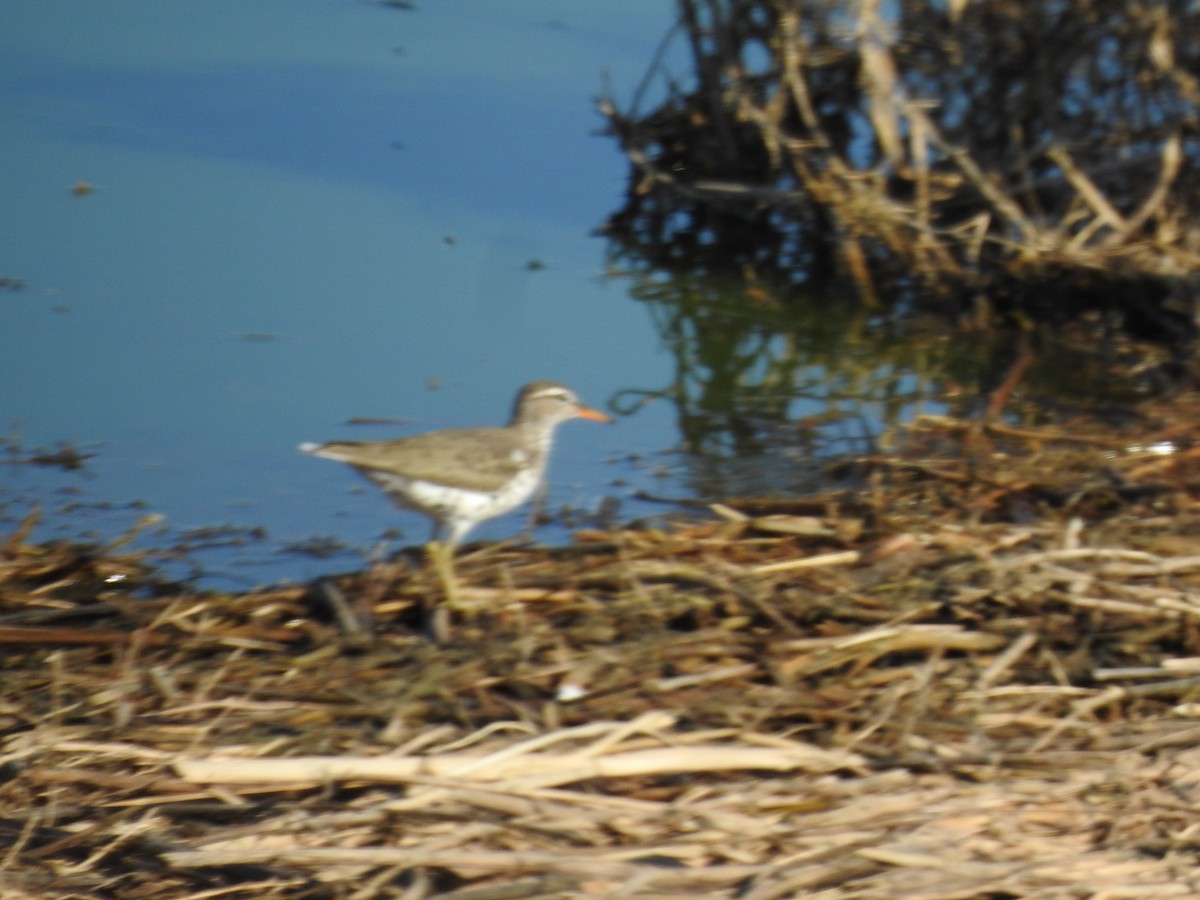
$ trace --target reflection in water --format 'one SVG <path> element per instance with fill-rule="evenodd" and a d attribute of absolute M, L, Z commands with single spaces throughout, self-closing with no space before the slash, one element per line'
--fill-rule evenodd
<path fill-rule="evenodd" d="M 931 355 L 896 339 L 886 322 L 872 321 L 853 304 L 835 303 L 815 292 L 789 295 L 784 302 L 769 286 L 687 272 L 673 274 L 648 269 L 636 277 L 630 295 L 647 304 L 662 343 L 674 356 L 674 376 L 670 385 L 654 388 L 628 388 L 617 393 L 612 402 L 616 411 L 629 415 L 651 399 L 665 399 L 674 404 L 681 442 L 695 490 L 705 497 L 801 489 L 805 477 L 819 474 L 803 461 L 819 461 L 846 454 L 874 452 L 884 431 L 911 416 L 918 404 L 931 400 L 934 384 L 923 367 Z M 629 254 L 620 260 L 628 271 Z"/>
<path fill-rule="evenodd" d="M 940 4 L 842 4 L 748 0 L 716 4 L 679 0 L 679 17 L 630 102 L 601 101 L 608 132 L 630 162 L 626 202 L 605 221 L 610 266 L 634 277 L 633 296 L 647 304 L 661 340 L 674 356 L 675 372 L 669 386 L 621 391 L 614 404 L 629 411 L 653 395 L 673 402 L 694 487 L 703 496 L 798 490 L 822 476 L 821 460 L 887 448 L 895 430 L 923 408 L 968 417 L 1034 421 L 1048 412 L 1126 401 L 1169 387 L 1195 366 L 1197 236 L 1177 224 L 1195 219 L 1194 166 L 1200 146 L 1181 123 L 1195 119 L 1194 46 L 1175 46 L 1197 10 L 1163 12 L 1161 16 L 1074 16 L 1065 44 L 1061 8 L 1044 4 L 966 4 L 947 14 Z M 1035 69 L 1024 64 L 1050 45 L 1063 49 Z M 1151 45 L 1155 53 L 1121 51 Z"/>
<path fill-rule="evenodd" d="M 1089 332 L 978 332 L 948 321 L 897 312 L 884 316 L 866 311 L 831 287 L 778 287 L 762 280 L 688 270 L 676 272 L 639 261 L 637 249 L 610 243 L 610 267 L 633 279 L 629 295 L 646 304 L 661 342 L 673 355 L 674 373 L 669 385 L 626 388 L 614 394 L 612 407 L 630 416 L 650 401 L 665 400 L 673 404 L 681 441 L 676 459 L 692 492 L 706 499 L 812 491 L 829 485 L 829 462 L 842 457 L 886 452 L 899 437 L 896 430 L 920 413 L 942 413 L 971 419 L 990 414 L 989 399 L 1020 366 L 1015 395 L 1002 397 L 1001 412 L 1010 421 L 1030 423 L 1045 419 L 1046 413 L 1132 400 L 1156 388 L 1154 381 L 1136 382 L 1111 364 L 1116 349 Z M 1131 343 L 1125 346 L 1132 360 L 1147 349 Z"/>

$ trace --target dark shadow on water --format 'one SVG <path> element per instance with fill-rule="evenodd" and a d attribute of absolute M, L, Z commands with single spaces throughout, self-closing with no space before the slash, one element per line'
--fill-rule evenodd
<path fill-rule="evenodd" d="M 734 496 L 801 493 L 829 486 L 830 461 L 887 452 L 917 414 L 939 414 L 971 419 L 1000 416 L 1007 421 L 1030 424 L 1081 409 L 1118 408 L 1170 389 L 1178 379 L 1172 349 L 1134 340 L 1099 314 L 1082 318 L 1064 328 L 976 328 L 969 317 L 938 317 L 895 308 L 885 314 L 866 310 L 836 282 L 821 284 L 812 278 L 803 286 L 710 271 L 672 271 L 637 258 L 637 254 L 610 244 L 610 268 L 631 280 L 630 295 L 645 304 L 661 342 L 675 360 L 670 384 L 624 387 L 609 401 L 618 414 L 632 416 L 648 403 L 667 401 L 674 407 L 680 442 L 669 458 L 656 464 L 673 468 L 692 496 L 713 501 Z M 1014 367 L 1027 357 L 1030 364 L 1014 376 Z"/>

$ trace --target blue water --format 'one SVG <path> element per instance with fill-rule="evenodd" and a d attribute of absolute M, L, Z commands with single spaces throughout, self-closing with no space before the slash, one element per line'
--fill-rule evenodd
<path fill-rule="evenodd" d="M 886 338 L 865 340 L 840 295 L 758 308 L 744 284 L 649 270 L 635 276 L 608 271 L 607 244 L 593 232 L 622 205 L 629 169 L 594 105 L 605 90 L 623 107 L 637 92 L 672 22 L 672 0 L 420 3 L 412 12 L 367 0 L 105 0 L 10 0 L 0 5 L 0 371 L 0 537 L 36 507 L 44 516 L 34 537 L 113 541 L 148 514 L 162 518 L 136 546 L 192 549 L 170 572 L 224 588 L 302 579 L 360 566 L 377 547 L 424 541 L 429 523 L 398 509 L 346 467 L 297 453 L 301 441 L 391 438 L 438 428 L 502 423 L 520 384 L 537 379 L 562 380 L 591 405 L 622 410 L 614 426 L 566 422 L 551 459 L 547 511 L 561 514 L 535 536 L 553 543 L 615 506 L 619 522 L 675 511 L 640 495 L 719 498 L 824 484 L 820 460 L 838 452 L 871 452 L 884 425 L 924 402 L 937 379 L 921 374 L 923 352 L 888 354 Z M 32 452 L 62 444 L 89 456 L 79 472 L 20 464 Z M 521 534 L 529 514 L 522 510 L 481 525 L 470 537 L 491 540 Z M 686 80 L 686 41 L 663 56 L 664 69 Z M 843 413 L 816 430 L 803 422 L 829 406 Z M 287 550 L 293 546 L 334 548 L 327 558 Z M 347 424 L 355 417 L 393 420 L 370 427 Z M 737 446 L 752 431 L 757 451 Z M 640 109 L 656 105 L 652 85 Z"/>
<path fill-rule="evenodd" d="M 0 486 L 10 500 L 2 527 L 35 501 L 46 511 L 42 534 L 112 537 L 149 510 L 175 532 L 220 523 L 264 527 L 270 546 L 331 534 L 362 551 L 392 526 L 421 541 L 425 520 L 395 510 L 343 467 L 295 453 L 301 440 L 388 438 L 438 427 L 500 423 L 519 384 L 535 378 L 561 379 L 597 406 L 622 387 L 669 382 L 671 360 L 662 353 L 643 307 L 628 300 L 622 281 L 603 277 L 603 243 L 590 233 L 621 201 L 627 165 L 601 128 L 593 100 L 609 84 L 619 98 L 633 92 L 671 18 L 670 0 L 573 4 L 526 2 L 421 3 L 413 12 L 357 0 L 44 2 L 8 0 L 0 9 L 0 279 L 20 280 L 22 290 L 0 290 L 0 433 L 27 448 L 67 441 L 95 454 L 81 474 L 5 465 Z M 563 426 L 551 470 L 551 504 L 585 508 L 632 491 L 630 470 L 612 461 L 629 453 L 652 454 L 676 442 L 669 409 L 651 407 L 608 428 L 578 422 Z M 302 579 L 349 560 L 279 559 L 259 546 L 211 563 L 216 568 L 255 562 L 237 577 L 253 580 Z M 522 513 L 483 525 L 474 536 L 495 539 L 521 530 Z M 403 419 L 394 427 L 347 427 L 354 415 Z"/>

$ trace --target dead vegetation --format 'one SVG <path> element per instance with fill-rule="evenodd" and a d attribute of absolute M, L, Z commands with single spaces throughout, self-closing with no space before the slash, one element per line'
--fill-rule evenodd
<path fill-rule="evenodd" d="M 1018 429 L 923 418 L 906 431 L 899 454 L 847 462 L 862 487 L 800 500 L 743 500 L 673 530 L 594 533 L 559 551 L 484 546 L 459 557 L 460 605 L 444 645 L 429 637 L 442 592 L 427 566 L 401 561 L 325 583 L 228 595 L 166 590 L 135 553 L 32 546 L 16 533 L 0 549 L 0 881 L 3 897 L 541 897 L 602 893 L 647 896 L 934 898 L 971 897 L 1185 897 L 1200 893 L 1195 810 L 1200 800 L 1200 573 L 1196 398 L 1175 398 L 1120 433 L 1095 416 L 1054 427 Z"/>
<path fill-rule="evenodd" d="M 1040 285 L 1053 296 L 1033 299 L 1052 307 L 1070 294 L 1125 292 L 1124 304 L 1144 315 L 1169 313 L 1174 303 L 1190 304 L 1188 281 L 1200 261 L 1200 233 L 1196 232 L 1198 47 L 1189 37 L 1200 22 L 1194 5 L 1116 0 L 984 0 L 833 3 L 823 0 L 679 0 L 679 23 L 627 109 L 608 98 L 600 107 L 632 166 L 627 206 L 607 223 L 617 245 L 657 266 L 700 266 L 819 284 L 833 267 L 854 281 L 867 301 L 911 295 L 901 285 L 917 283 L 926 294 L 1005 301 L 1004 293 Z"/>

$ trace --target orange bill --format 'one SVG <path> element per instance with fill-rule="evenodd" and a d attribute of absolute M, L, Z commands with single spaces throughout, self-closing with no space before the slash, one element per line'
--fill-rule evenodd
<path fill-rule="evenodd" d="M 603 423 L 610 423 L 613 421 L 611 417 L 600 411 L 581 405 L 576 408 L 576 416 Z"/>

